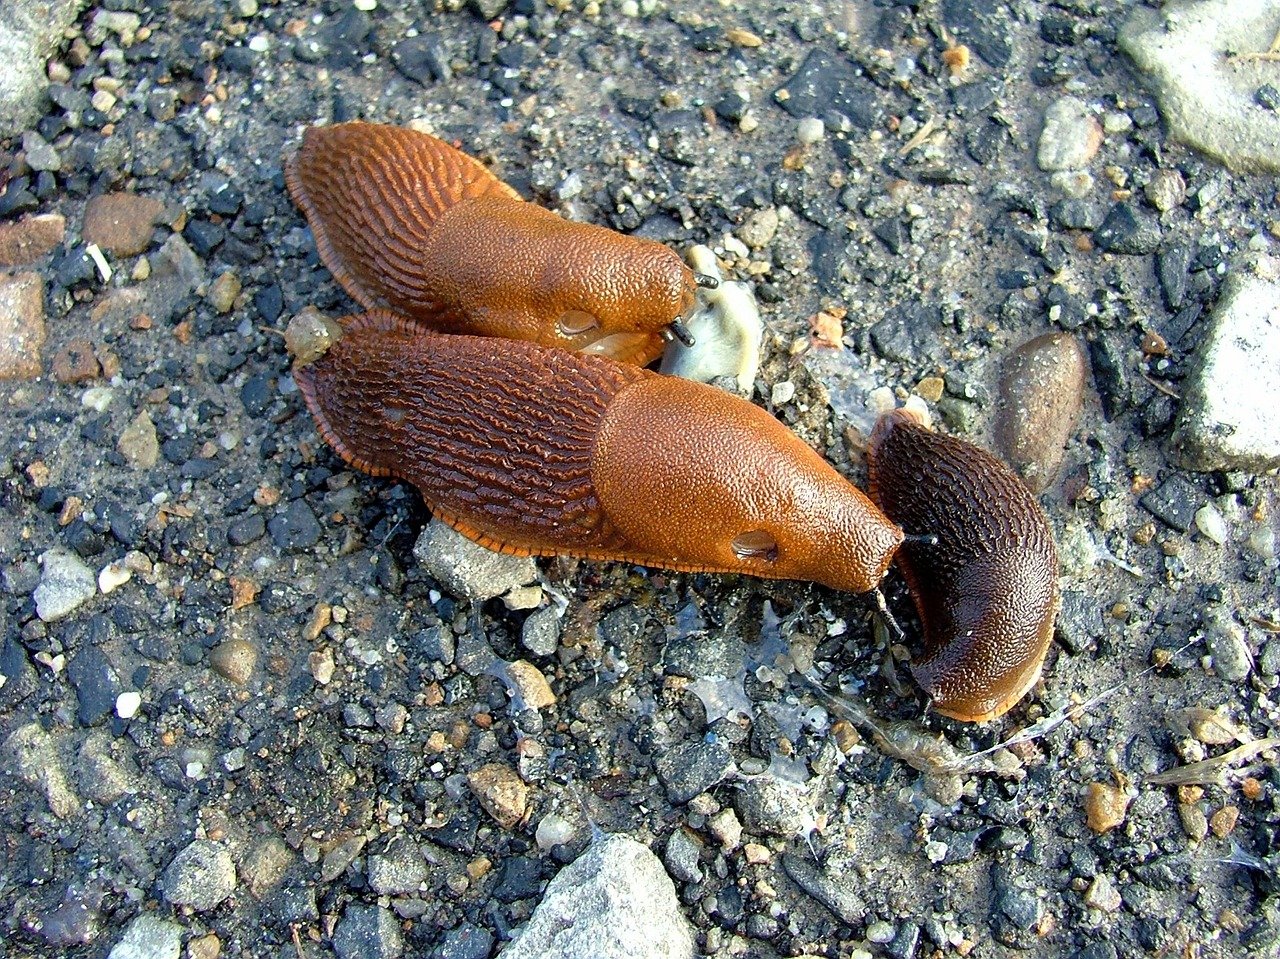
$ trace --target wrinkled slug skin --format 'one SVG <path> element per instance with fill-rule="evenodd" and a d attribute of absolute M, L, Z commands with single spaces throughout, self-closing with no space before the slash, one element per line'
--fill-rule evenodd
<path fill-rule="evenodd" d="M 695 286 L 693 275 L 674 252 L 660 244 L 568 220 L 523 199 L 472 158 L 432 136 L 405 129 L 359 122 L 307 129 L 299 152 L 285 169 L 290 193 L 310 224 L 323 262 L 353 298 L 367 309 L 386 307 L 438 331 L 519 339 L 576 350 L 614 334 L 633 334 L 615 358 L 644 364 L 662 353 L 661 330 L 693 306 Z"/>
<path fill-rule="evenodd" d="M 880 417 L 867 448 L 871 497 L 887 516 L 909 533 L 938 535 L 937 546 L 906 542 L 896 555 L 924 627 L 924 651 L 912 664 L 913 674 L 942 714 L 968 722 L 995 718 L 1011 708 L 1036 683 L 1050 642 L 1059 603 L 1056 551 L 1050 527 L 1039 505 L 1015 474 L 992 456 L 971 444 L 935 433 L 901 410 Z"/>
<path fill-rule="evenodd" d="M 685 570 L 746 573 L 763 577 L 809 579 L 861 592 L 880 580 L 902 535 L 861 494 L 765 411 L 711 387 L 667 377 L 598 357 L 514 341 L 424 333 L 414 324 L 382 310 L 343 320 L 344 333 L 322 358 L 294 370 L 295 379 L 326 441 L 351 465 L 376 475 L 394 475 L 414 483 L 437 515 L 483 545 L 506 552 L 571 555 Z M 736 554 L 733 543 L 738 534 L 762 531 L 777 543 L 768 556 Z"/>

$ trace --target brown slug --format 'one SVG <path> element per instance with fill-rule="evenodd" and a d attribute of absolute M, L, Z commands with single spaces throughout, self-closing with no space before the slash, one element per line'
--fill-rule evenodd
<path fill-rule="evenodd" d="M 495 550 L 523 554 L 562 554 L 693 571 L 736 572 L 769 578 L 804 579 L 860 594 L 877 587 L 903 535 L 862 493 L 766 411 L 724 391 L 595 356 L 524 342 L 432 333 L 386 310 L 343 319 L 337 340 L 316 360 L 295 366 L 294 377 L 323 437 L 348 463 L 369 473 L 404 478 L 416 486 L 437 516 L 476 541 Z"/>
<path fill-rule="evenodd" d="M 525 200 L 475 160 L 431 135 L 384 125 L 354 122 L 307 129 L 299 152 L 285 168 L 289 191 L 311 226 L 322 261 L 350 295 L 366 309 L 387 308 L 437 331 L 521 339 L 545 345 L 592 351 L 644 365 L 661 355 L 665 338 L 685 335 L 678 321 L 693 307 L 697 278 L 673 251 L 659 243 L 568 220 Z"/>
<path fill-rule="evenodd" d="M 934 534 L 936 545 L 907 540 L 896 555 L 924 628 L 924 650 L 912 663 L 913 675 L 944 716 L 975 722 L 998 717 L 1012 707 L 1036 683 L 1052 636 L 1059 603 L 1057 555 L 1050 527 L 1036 500 L 1013 472 L 988 453 L 968 443 L 930 431 L 903 409 L 882 415 L 872 433 L 867 452 L 871 497 L 890 519 L 910 534 Z"/>

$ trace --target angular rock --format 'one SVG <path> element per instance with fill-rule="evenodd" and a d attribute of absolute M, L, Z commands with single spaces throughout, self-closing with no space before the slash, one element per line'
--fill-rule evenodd
<path fill-rule="evenodd" d="M 0 72 L 0 137 L 13 137 L 37 120 L 46 100 L 45 94 L 48 84 L 45 71 L 47 60 L 63 40 L 63 33 L 74 21 L 85 4 L 84 0 L 7 0 L 0 7 L 0 62 L 5 66 Z"/>
<path fill-rule="evenodd" d="M 0 379 L 33 379 L 41 374 L 41 351 L 46 338 L 44 303 L 44 279 L 37 273 L 22 273 L 11 276 L 0 276 Z"/>
<path fill-rule="evenodd" d="M 528 789 L 514 770 L 504 763 L 490 763 L 474 771 L 468 778 L 468 783 L 473 793 L 487 812 L 504 828 L 511 829 L 518 825 L 524 818 L 528 808 Z"/>
<path fill-rule="evenodd" d="M 1077 337 L 1059 332 L 1040 335 L 1014 350 L 1005 362 L 1002 373 L 996 428 L 996 441 L 1002 456 L 1019 474 L 1033 492 L 1039 493 L 1053 482 L 1063 461 L 1066 445 L 1077 425 L 1082 407 L 1085 382 L 1085 357 Z"/>
<path fill-rule="evenodd" d="M 727 746 L 718 741 L 710 743 L 694 741 L 681 744 L 667 751 L 657 759 L 656 766 L 657 773 L 666 790 L 668 798 L 674 805 L 688 802 L 696 796 L 719 783 L 733 771 L 735 764 Z"/>
<path fill-rule="evenodd" d="M 415 895 L 427 877 L 427 867 L 421 851 L 412 840 L 401 838 L 393 842 L 383 853 L 369 856 L 367 870 L 369 885 L 378 895 Z"/>
<path fill-rule="evenodd" d="M 801 846 L 783 856 L 783 867 L 788 876 L 808 894 L 827 908 L 841 921 L 854 926 L 862 924 L 867 910 L 867 903 L 861 894 L 856 863 L 848 853 L 836 854 L 820 864 L 814 861 L 812 854 Z"/>
<path fill-rule="evenodd" d="M 1140 213 L 1127 203 L 1122 202 L 1114 205 L 1102 223 L 1093 233 L 1094 240 L 1098 247 L 1107 252 L 1125 255 L 1146 255 L 1155 252 L 1160 245 L 1161 235 L 1158 223 L 1149 215 Z"/>
<path fill-rule="evenodd" d="M 856 127 L 872 130 L 878 123 L 882 113 L 876 88 L 850 61 L 821 49 L 814 49 L 808 56 L 798 71 L 774 93 L 775 100 L 787 113 L 796 118 L 819 116 L 834 111 L 848 118 Z"/>
<path fill-rule="evenodd" d="M 810 788 L 766 774 L 762 774 L 748 778 L 734 796 L 734 807 L 741 817 L 744 828 L 753 835 L 770 834 L 788 838 L 800 835 L 815 822 L 816 816 L 813 806 L 814 799 Z"/>
<path fill-rule="evenodd" d="M 159 443 L 154 424 L 146 410 L 141 410 L 120 435 L 116 448 L 134 470 L 147 470 L 155 466 L 159 457 Z"/>
<path fill-rule="evenodd" d="M 691 959 L 698 954 L 691 926 L 680 910 L 673 883 L 654 854 L 646 846 L 620 834 L 594 843 L 585 853 L 559 873 L 547 887 L 543 900 L 518 938 L 503 953 L 504 959 L 596 959 L 625 956 L 629 959 Z"/>
<path fill-rule="evenodd" d="M 1263 471 L 1280 467 L 1280 418 L 1275 415 L 1276 397 L 1280 395 L 1280 283 L 1233 275 L 1227 278 L 1202 340 L 1191 372 L 1184 385 L 1182 402 L 1170 444 L 1173 457 L 1186 468 L 1200 471 L 1223 470 Z"/>
<path fill-rule="evenodd" d="M 53 622 L 69 615 L 97 594 L 97 579 L 93 571 L 76 554 L 61 548 L 47 550 L 40 558 L 42 573 L 40 582 L 33 592 L 37 614 L 44 622 Z"/>
<path fill-rule="evenodd" d="M 333 934 L 333 947 L 340 959 L 393 959 L 403 954 L 403 939 L 398 922 L 390 910 L 376 905 L 366 905 L 351 903 L 346 909 Z"/>
<path fill-rule="evenodd" d="M 164 243 L 159 250 L 148 257 L 151 265 L 151 275 L 147 281 L 138 285 L 111 290 L 94 310 L 93 317 L 95 321 L 106 324 L 127 322 L 140 313 L 146 313 L 158 326 L 168 321 L 203 279 L 203 263 L 179 234 L 172 234 Z"/>
<path fill-rule="evenodd" d="M 65 234 L 65 218 L 60 214 L 52 213 L 26 217 L 18 222 L 0 223 L 0 266 L 8 267 L 29 265 L 49 253 L 63 241 Z"/>
<path fill-rule="evenodd" d="M 1154 9 L 1140 5 L 1119 32 L 1119 45 L 1148 76 L 1171 136 L 1216 158 L 1237 171 L 1280 171 L 1280 113 L 1260 108 L 1254 100 L 1258 89 L 1275 78 L 1275 62 L 1250 58 L 1248 54 L 1266 52 L 1276 35 L 1275 7 L 1265 0 L 1176 0 Z"/>
<path fill-rule="evenodd" d="M 123 192 L 95 196 L 89 200 L 85 210 L 82 237 L 86 243 L 96 243 L 102 250 L 115 256 L 132 256 L 144 252 L 150 244 L 153 228 L 164 210 L 164 205 L 156 199 Z"/>
<path fill-rule="evenodd" d="M 414 546 L 414 556 L 430 575 L 455 596 L 476 601 L 485 601 L 536 580 L 537 569 L 532 558 L 500 554 L 473 542 L 434 517 L 420 535 Z"/>
<path fill-rule="evenodd" d="M 187 906 L 198 912 L 208 911 L 218 906 L 236 889 L 236 872 L 231 856 L 223 846 L 205 839 L 196 839 L 179 852 L 164 872 L 162 886 L 165 900 L 174 906 Z"/>
<path fill-rule="evenodd" d="M 139 916 L 132 921 L 122 937 L 112 948 L 106 959 L 178 959 L 181 951 L 183 928 L 179 923 L 149 914 Z"/>

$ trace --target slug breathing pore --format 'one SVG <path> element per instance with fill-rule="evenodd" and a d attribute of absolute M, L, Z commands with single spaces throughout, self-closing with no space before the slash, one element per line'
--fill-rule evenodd
<path fill-rule="evenodd" d="M 289 191 L 311 227 L 322 261 L 353 299 L 367 309 L 388 308 L 435 331 L 519 339 L 574 350 L 584 349 L 643 366 L 662 354 L 666 334 L 694 307 L 698 279 L 672 250 L 660 243 L 565 219 L 524 199 L 474 159 L 431 135 L 391 126 L 354 122 L 307 129 L 299 152 L 285 167 Z"/>

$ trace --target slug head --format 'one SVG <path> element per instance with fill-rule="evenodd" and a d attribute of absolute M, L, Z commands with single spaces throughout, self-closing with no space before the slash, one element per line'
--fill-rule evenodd
<path fill-rule="evenodd" d="M 875 427 L 868 448 L 871 495 L 887 516 L 912 534 L 935 534 L 937 545 L 907 541 L 896 556 L 925 629 L 923 649 L 913 661 L 912 672 L 942 714 L 968 722 L 996 718 L 1012 707 L 1037 681 L 1051 637 L 1058 607 L 1057 558 L 1050 527 L 1039 505 L 1012 471 L 977 446 L 930 431 L 902 409 L 884 415 Z"/>
<path fill-rule="evenodd" d="M 593 483 L 611 523 L 640 556 L 657 566 L 743 573 L 766 578 L 809 580 L 850 592 L 865 592 L 877 586 L 902 538 L 901 530 L 884 518 L 860 492 L 766 411 L 716 388 L 670 377 L 651 377 L 628 386 L 614 399 L 599 429 L 593 463 Z"/>

